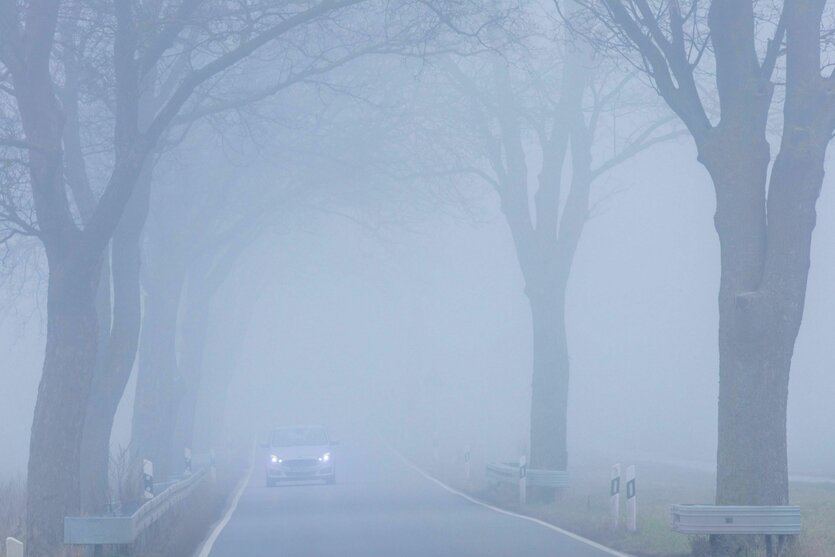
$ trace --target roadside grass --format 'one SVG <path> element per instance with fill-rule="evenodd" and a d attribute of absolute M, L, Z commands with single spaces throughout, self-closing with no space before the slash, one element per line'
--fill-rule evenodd
<path fill-rule="evenodd" d="M 14 537 L 21 540 L 24 535 L 25 497 L 25 482 L 22 477 L 18 477 L 0 482 L 0 556 L 5 557 L 5 541 L 7 537 Z"/>
<path fill-rule="evenodd" d="M 638 532 L 632 533 L 625 531 L 625 493 L 621 490 L 621 524 L 618 530 L 612 530 L 609 521 L 609 488 L 610 466 L 585 462 L 571 470 L 571 486 L 560 493 L 557 500 L 549 503 L 530 502 L 522 508 L 518 499 L 518 490 L 508 485 L 497 487 L 489 484 L 482 474 L 483 466 L 474 465 L 472 481 L 464 480 L 461 466 L 447 464 L 430 465 L 425 468 L 444 482 L 489 504 L 540 519 L 609 547 L 637 557 L 712 557 L 707 537 L 691 537 L 673 532 L 670 526 L 670 505 L 677 503 L 713 503 L 716 483 L 712 473 L 670 465 L 646 462 L 637 464 Z M 811 483 L 791 482 L 791 503 L 801 507 L 803 528 L 798 543 L 790 545 L 784 553 L 783 557 L 835 557 L 835 483 Z M 758 557 L 766 555 L 762 541 L 758 540 L 743 557 Z"/>
<path fill-rule="evenodd" d="M 217 480 L 215 484 L 206 483 L 190 497 L 187 505 L 173 512 L 151 530 L 148 536 L 134 547 L 133 555 L 140 557 L 190 557 L 194 554 L 213 526 L 221 517 L 226 508 L 230 495 L 242 477 L 248 464 L 247 449 L 236 453 L 231 451 L 229 456 L 219 458 Z M 25 482 L 22 477 L 0 481 L 0 557 L 6 557 L 5 541 L 8 536 L 23 540 L 25 519 Z M 123 551 L 116 547 L 105 547 L 104 555 L 124 555 Z"/>
<path fill-rule="evenodd" d="M 830 557 L 835 556 L 835 483 L 801 483 L 797 482 L 790 485 L 790 491 L 791 503 L 801 506 L 802 532 L 799 544 L 792 557 Z"/>
<path fill-rule="evenodd" d="M 247 456 L 248 452 L 245 447 L 242 451 L 231 451 L 224 457 L 218 457 L 217 480 L 215 484 L 206 483 L 190 497 L 187 506 L 181 507 L 163 522 L 155 526 L 136 552 L 137 557 L 190 557 L 194 555 L 217 522 L 222 518 L 234 490 L 245 473 L 249 463 Z"/>
<path fill-rule="evenodd" d="M 224 484 L 220 483 L 216 486 L 205 483 L 189 497 L 188 507 L 182 507 L 174 511 L 162 521 L 151 527 L 143 541 L 138 544 L 135 552 L 138 557 L 187 557 L 194 555 L 201 542 L 206 536 L 212 524 L 216 521 L 223 511 L 225 499 L 220 488 Z"/>
<path fill-rule="evenodd" d="M 571 472 L 571 486 L 560 493 L 557 501 L 548 503 L 534 502 L 522 507 L 518 501 L 518 491 L 506 485 L 499 489 L 482 487 L 474 492 L 478 497 L 495 505 L 539 518 L 567 530 L 629 554 L 642 557 L 683 557 L 692 555 L 690 539 L 671 531 L 669 505 L 675 502 L 704 502 L 712 500 L 713 488 L 711 476 L 673 469 L 658 470 L 656 466 L 639 464 L 637 496 L 639 530 L 633 534 L 625 530 L 625 495 L 621 493 L 621 524 L 618 530 L 611 530 L 609 511 L 609 478 L 610 470 L 608 466 L 588 466 Z"/>

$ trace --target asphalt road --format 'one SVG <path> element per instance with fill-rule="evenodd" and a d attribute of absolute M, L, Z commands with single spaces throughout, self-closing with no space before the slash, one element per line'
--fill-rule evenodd
<path fill-rule="evenodd" d="M 446 490 L 410 467 L 390 450 L 352 446 L 344 442 L 334 451 L 338 482 L 334 485 L 287 485 L 265 488 L 263 465 L 258 455 L 251 478 L 228 521 L 213 542 L 209 557 L 464 557 L 612 557 L 613 553 L 592 546 L 536 523 L 500 513 L 467 500 Z"/>

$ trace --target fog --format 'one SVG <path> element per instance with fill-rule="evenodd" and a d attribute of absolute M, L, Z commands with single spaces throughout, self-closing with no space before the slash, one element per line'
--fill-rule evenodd
<path fill-rule="evenodd" d="M 369 229 L 339 216 L 313 214 L 311 221 L 257 245 L 240 275 L 257 274 L 226 289 L 257 288 L 259 300 L 251 316 L 230 402 L 230 412 L 242 412 L 258 424 L 325 423 L 348 433 L 358 429 L 391 434 L 399 428 L 422 427 L 427 435 L 437 432 L 462 446 L 477 443 L 493 453 L 515 452 L 527 442 L 531 356 L 530 317 L 509 234 L 491 194 L 485 191 L 476 219 L 463 215 L 433 217 L 414 226 Z M 623 188 L 586 229 L 569 286 L 568 329 L 572 367 L 569 424 L 571 454 L 602 454 L 612 460 L 641 454 L 711 464 L 715 458 L 717 377 L 715 298 L 719 271 L 717 242 L 712 224 L 714 197 L 687 141 L 682 140 L 640 158 L 623 171 Z M 790 467 L 794 474 L 828 475 L 835 466 L 835 447 L 820 441 L 835 436 L 835 407 L 829 403 L 834 387 L 830 373 L 835 351 L 827 333 L 835 328 L 835 266 L 830 239 L 835 238 L 835 201 L 825 188 L 820 203 L 806 314 L 794 357 L 789 408 Z M 0 405 L 3 453 L 0 463 L 4 475 L 24 473 L 30 424 L 42 358 L 44 327 L 41 300 L 18 300 L 4 316 L 2 337 L 4 403 Z M 114 445 L 129 443 L 129 408 L 123 408 L 114 433 Z M 409 400 L 411 388 L 422 389 L 419 401 Z"/>
<path fill-rule="evenodd" d="M 493 1 L 199 2 L 58 2 L 48 5 L 0 0 L 0 486 L 20 500 L 0 508 L 0 534 L 24 538 L 27 557 L 65 555 L 64 517 L 97 516 L 154 498 L 154 481 L 188 481 L 192 450 L 212 471 L 213 485 L 190 539 L 213 540 L 208 527 L 244 500 L 237 527 L 256 530 L 247 501 L 275 512 L 278 496 L 252 490 L 296 477 L 269 441 L 273 428 L 318 425 L 331 431 L 319 454 L 293 457 L 293 466 L 314 464 L 313 478 L 334 485 L 344 455 L 350 487 L 334 492 L 339 504 L 405 507 L 430 484 L 391 482 L 409 469 L 471 502 L 526 513 L 619 549 L 649 555 L 707 555 L 697 541 L 654 540 L 677 497 L 696 497 L 722 507 L 804 508 L 803 547 L 825 551 L 827 484 L 835 482 L 835 378 L 835 197 L 828 146 L 835 133 L 835 105 L 831 100 L 831 10 L 753 4 L 738 13 L 721 3 L 674 5 L 653 0 Z M 632 482 L 628 539 L 601 529 L 609 470 L 616 463 L 647 466 L 647 529 L 637 526 Z M 743 542 L 701 529 L 714 556 L 740 554 Z M 520 482 L 517 504 L 489 468 L 504 465 Z M 568 485 L 528 485 L 527 467 Z M 360 462 L 381 461 L 381 481 L 365 477 Z M 175 548 L 178 534 L 155 532 L 144 538 Z M 372 482 L 370 499 L 349 490 Z"/>

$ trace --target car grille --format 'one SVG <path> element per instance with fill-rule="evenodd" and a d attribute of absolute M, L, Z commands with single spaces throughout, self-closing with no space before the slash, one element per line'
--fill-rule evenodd
<path fill-rule="evenodd" d="M 294 459 L 292 460 L 284 460 L 282 464 L 284 467 L 292 469 L 308 468 L 318 465 L 318 459 Z"/>

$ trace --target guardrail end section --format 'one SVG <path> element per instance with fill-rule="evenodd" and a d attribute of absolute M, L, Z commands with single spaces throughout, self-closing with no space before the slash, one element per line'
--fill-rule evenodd
<path fill-rule="evenodd" d="M 24 544 L 20 541 L 9 536 L 6 540 L 6 557 L 23 557 L 24 553 Z"/>

